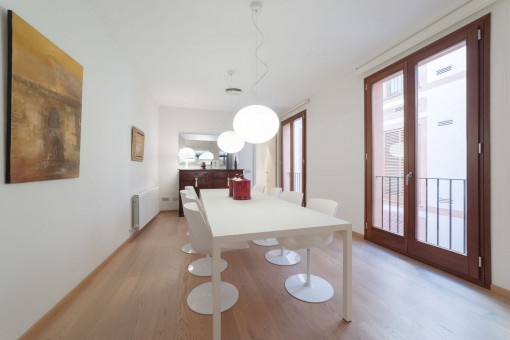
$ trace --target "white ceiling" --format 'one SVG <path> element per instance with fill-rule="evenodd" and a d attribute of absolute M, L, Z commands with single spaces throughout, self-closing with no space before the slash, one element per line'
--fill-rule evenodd
<path fill-rule="evenodd" d="M 231 111 L 235 103 L 224 91 L 227 86 L 227 70 L 234 69 L 233 86 L 243 89 L 236 109 L 256 102 L 250 90 L 255 80 L 255 32 L 251 20 L 250 0 L 88 0 L 134 63 L 143 81 L 159 105 Z M 259 103 L 269 106 L 278 112 L 299 102 L 340 79 L 343 75 L 421 30 L 470 1 L 463 0 L 266 0 L 257 21 L 264 35 L 264 43 L 259 54 L 270 67 L 269 72 L 259 85 Z"/>

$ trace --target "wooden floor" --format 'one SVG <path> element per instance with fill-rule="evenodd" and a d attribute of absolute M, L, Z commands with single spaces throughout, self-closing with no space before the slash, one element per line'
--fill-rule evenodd
<path fill-rule="evenodd" d="M 250 245 L 249 249 L 224 253 L 222 257 L 228 261 L 228 268 L 222 275 L 222 279 L 235 285 L 239 291 L 239 300 L 235 306 L 222 314 L 222 339 L 488 339 L 510 339 L 510 302 L 486 290 L 435 270 L 358 238 L 353 238 L 353 314 L 351 323 L 342 322 L 341 236 L 337 235 L 328 247 L 312 250 L 313 273 L 327 279 L 334 285 L 335 295 L 329 302 L 318 304 L 305 303 L 291 297 L 285 290 L 284 281 L 290 275 L 306 272 L 306 251 L 299 251 L 303 259 L 298 265 L 286 267 L 275 266 L 265 260 L 264 253 L 271 248 Z M 136 238 L 125 247 L 74 297 L 43 327 L 25 339 L 211 339 L 212 317 L 196 314 L 187 307 L 186 295 L 195 287 L 211 279 L 191 276 L 186 270 L 188 263 L 201 256 L 184 254 L 179 248 L 189 240 L 186 236 L 186 221 L 174 212 L 160 213 Z"/>

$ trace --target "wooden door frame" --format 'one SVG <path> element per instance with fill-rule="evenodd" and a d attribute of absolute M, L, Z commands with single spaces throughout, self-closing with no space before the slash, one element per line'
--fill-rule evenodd
<path fill-rule="evenodd" d="M 490 209 L 490 20 L 491 16 L 488 14 L 451 33 L 446 36 L 366 78 L 364 82 L 365 88 L 365 151 L 366 155 L 365 170 L 365 239 L 372 241 L 368 231 L 368 223 L 372 223 L 372 158 L 373 154 L 372 145 L 372 122 L 370 118 L 372 101 L 370 88 L 375 76 L 382 75 L 388 69 L 394 69 L 403 62 L 409 62 L 409 68 L 413 67 L 412 61 L 425 51 L 440 45 L 456 36 L 461 32 L 471 29 L 481 30 L 481 37 L 478 41 L 478 60 L 476 73 L 478 77 L 478 104 L 478 139 L 476 143 L 481 143 L 482 152 L 478 155 L 477 164 L 479 177 L 474 181 L 478 183 L 478 197 L 476 209 L 479 215 L 475 217 L 479 223 L 477 248 L 479 254 L 482 258 L 482 268 L 474 268 L 473 263 L 469 264 L 469 271 L 478 270 L 478 278 L 474 278 L 434 263 L 428 259 L 409 254 L 407 242 L 404 249 L 390 245 L 383 245 L 389 248 L 437 268 L 489 289 L 491 282 L 491 258 L 490 227 L 491 222 Z M 408 96 L 412 93 L 414 78 L 413 72 L 407 71 L 407 85 L 404 83 L 404 94 Z M 407 164 L 413 164 L 411 171 L 415 174 L 415 159 L 411 160 L 409 151 L 411 147 L 415 149 L 416 145 L 407 145 L 409 140 L 405 141 L 406 147 L 404 151 L 407 159 Z M 405 112 L 415 112 L 415 106 L 414 97 L 407 97 L 414 99 L 404 101 Z M 407 195 L 415 194 L 414 176 L 412 180 L 413 185 L 408 186 Z M 404 218 L 406 223 L 417 216 L 406 213 Z M 406 126 L 408 132 L 404 137 L 409 139 L 409 133 L 415 133 L 414 128 L 410 129 Z M 473 166 L 473 159 L 468 158 L 468 166 Z M 409 195 L 405 200 L 405 206 L 409 205 Z M 405 124 L 415 123 L 413 118 Z M 408 237 L 404 232 L 404 240 Z M 405 174 L 411 169 L 406 169 Z M 473 94 L 467 93 L 467 97 Z"/>
<path fill-rule="evenodd" d="M 281 122 L 280 147 L 280 165 L 281 185 L 283 190 L 284 185 L 283 148 L 283 126 L 290 123 L 290 137 L 291 141 L 290 146 L 290 169 L 293 170 L 294 166 L 294 153 L 293 130 L 293 126 L 292 122 L 297 119 L 302 118 L 302 152 L 303 159 L 302 169 L 302 180 L 303 202 L 303 206 L 306 206 L 306 171 L 307 165 L 306 156 L 306 109 L 286 119 Z M 294 180 L 292 175 L 290 182 L 290 189 L 293 189 Z"/>

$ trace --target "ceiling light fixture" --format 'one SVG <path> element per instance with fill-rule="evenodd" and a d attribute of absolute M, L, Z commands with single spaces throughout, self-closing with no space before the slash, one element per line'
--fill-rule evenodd
<path fill-rule="evenodd" d="M 236 153 L 240 151 L 244 146 L 245 142 L 233 131 L 228 131 L 224 132 L 219 136 L 217 141 L 219 148 L 225 152 L 230 153 Z"/>
<path fill-rule="evenodd" d="M 263 105 L 250 105 L 240 110 L 234 118 L 233 125 L 235 133 L 241 137 L 244 141 L 255 144 L 266 142 L 275 136 L 278 131 L 280 122 L 275 112 L 270 108 Z M 263 35 L 257 24 L 257 16 L 263 7 L 261 1 L 253 1 L 250 5 L 252 13 L 252 21 L 256 31 L 256 46 L 255 50 L 256 68 L 256 77 L 258 77 L 258 64 L 259 62 L 265 66 L 266 70 L 256 81 L 252 87 L 252 92 L 254 92 L 256 102 L 259 102 L 258 91 L 258 84 L 265 76 L 268 72 L 269 68 L 267 64 L 259 58 L 258 51 L 263 43 Z M 258 42 L 258 36 L 260 34 L 261 38 L 260 45 Z"/>
<path fill-rule="evenodd" d="M 238 88 L 228 87 L 230 88 L 225 89 L 225 92 L 230 95 L 238 95 L 242 93 L 242 90 Z M 232 70 L 231 72 L 233 72 Z"/>

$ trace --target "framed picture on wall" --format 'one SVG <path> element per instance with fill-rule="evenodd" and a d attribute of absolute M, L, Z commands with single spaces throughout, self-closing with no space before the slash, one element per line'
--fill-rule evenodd
<path fill-rule="evenodd" d="M 132 133 L 131 154 L 131 160 L 136 161 L 143 161 L 144 153 L 144 132 L 133 126 L 132 127 Z"/>
<path fill-rule="evenodd" d="M 79 177 L 81 128 L 83 67 L 29 24 L 13 12 L 8 10 L 8 53 L 7 136 L 6 183 L 16 183 L 73 178 Z"/>

